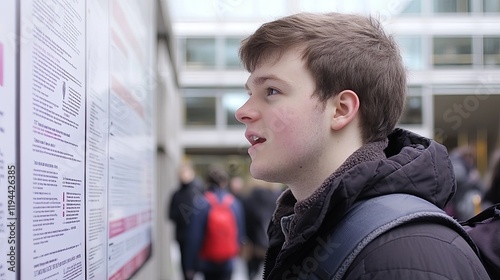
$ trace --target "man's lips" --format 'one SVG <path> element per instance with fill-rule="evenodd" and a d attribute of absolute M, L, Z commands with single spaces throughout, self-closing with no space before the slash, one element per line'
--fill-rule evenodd
<path fill-rule="evenodd" d="M 267 140 L 264 138 L 256 136 L 252 136 L 251 141 L 252 145 L 253 145 L 265 142 Z"/>
<path fill-rule="evenodd" d="M 266 141 L 266 138 L 265 138 L 253 133 L 247 133 L 246 136 L 247 140 L 249 141 L 252 146 L 258 144 L 262 143 Z"/>

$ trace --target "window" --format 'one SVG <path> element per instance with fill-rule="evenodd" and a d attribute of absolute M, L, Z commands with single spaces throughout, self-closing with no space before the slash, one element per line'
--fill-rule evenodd
<path fill-rule="evenodd" d="M 401 14 L 420 14 L 421 12 L 421 0 L 408 0 L 410 1 L 405 1 L 403 2 L 407 2 L 401 12 Z"/>
<path fill-rule="evenodd" d="M 239 57 L 239 49 L 242 38 L 238 37 L 216 37 L 206 38 L 198 37 L 184 38 L 181 42 L 181 46 L 185 48 L 180 53 L 184 52 L 185 56 L 185 66 L 187 71 L 200 70 L 218 70 L 222 69 L 231 70 L 241 70 L 242 68 Z"/>
<path fill-rule="evenodd" d="M 483 0 L 483 11 L 486 13 L 500 13 L 500 0 Z"/>
<path fill-rule="evenodd" d="M 419 125 L 423 123 L 422 110 L 422 92 L 420 87 L 410 87 L 408 90 L 408 94 L 406 102 L 406 106 L 402 116 L 399 123 L 406 125 Z"/>
<path fill-rule="evenodd" d="M 186 67 L 192 69 L 198 69 L 215 68 L 215 59 L 216 47 L 214 38 L 186 38 L 185 41 Z"/>
<path fill-rule="evenodd" d="M 242 68 L 239 57 L 239 53 L 240 43 L 242 39 L 240 38 L 226 38 L 225 41 L 225 68 L 231 69 L 235 69 L 235 68 L 239 69 Z"/>
<path fill-rule="evenodd" d="M 411 70 L 420 70 L 424 68 L 424 63 L 425 61 L 423 53 L 422 45 L 422 41 L 420 37 L 415 37 L 411 36 L 405 37 L 398 37 L 397 40 L 400 47 L 403 60 L 406 66 Z"/>
<path fill-rule="evenodd" d="M 242 126 L 243 124 L 236 120 L 235 115 L 236 111 L 245 103 L 248 98 L 248 94 L 246 92 L 242 91 L 241 93 L 228 93 L 224 94 L 222 98 L 222 102 L 226 117 L 228 127 L 229 126 Z"/>
<path fill-rule="evenodd" d="M 434 66 L 453 66 L 468 65 L 472 65 L 472 37 L 434 37 L 433 40 L 433 62 Z"/>
<path fill-rule="evenodd" d="M 483 39 L 484 65 L 500 65 L 500 37 L 484 37 Z"/>
<path fill-rule="evenodd" d="M 470 0 L 434 0 L 434 12 L 437 13 L 467 13 L 471 11 L 471 5 Z"/>
<path fill-rule="evenodd" d="M 187 126 L 215 126 L 216 122 L 216 98 L 211 96 L 209 97 L 191 97 L 184 97 L 186 109 L 185 124 Z"/>
<path fill-rule="evenodd" d="M 248 93 L 242 88 L 227 88 L 223 89 L 219 88 L 185 88 L 183 91 L 186 111 L 185 124 L 188 127 L 198 127 L 202 126 L 217 129 L 221 129 L 229 127 L 240 127 L 244 125 L 237 121 L 235 117 L 236 112 L 248 99 Z"/>

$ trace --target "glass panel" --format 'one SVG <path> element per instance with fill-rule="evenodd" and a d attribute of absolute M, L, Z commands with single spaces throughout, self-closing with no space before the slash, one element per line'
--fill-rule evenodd
<path fill-rule="evenodd" d="M 401 53 L 405 64 L 410 70 L 420 70 L 424 68 L 424 61 L 426 61 L 423 56 L 422 43 L 421 37 L 398 37 L 396 38 L 401 49 Z"/>
<path fill-rule="evenodd" d="M 500 13 L 500 0 L 483 0 L 483 11 L 486 13 Z"/>
<path fill-rule="evenodd" d="M 433 39 L 434 50 L 433 54 L 433 62 L 435 66 L 447 66 L 468 65 L 472 65 L 472 37 L 465 38 L 437 37 Z"/>
<path fill-rule="evenodd" d="M 215 42 L 215 38 L 186 38 L 186 67 L 193 69 L 198 69 L 215 68 L 215 48 L 216 50 Z"/>
<path fill-rule="evenodd" d="M 402 14 L 420 14 L 421 12 L 421 0 L 412 0 L 408 1 L 405 1 L 408 3 L 406 3 L 404 8 L 401 13 Z"/>
<path fill-rule="evenodd" d="M 228 93 L 223 95 L 222 100 L 223 106 L 226 116 L 227 120 L 227 124 L 230 126 L 240 125 L 244 125 L 243 124 L 237 121 L 235 117 L 235 114 L 238 108 L 239 109 L 248 99 L 248 95 L 246 92 L 242 91 L 241 93 Z"/>
<path fill-rule="evenodd" d="M 422 103 L 421 88 L 409 88 L 409 91 L 406 102 L 406 106 L 400 121 L 401 124 L 412 125 L 421 124 L 423 123 L 422 110 Z"/>
<path fill-rule="evenodd" d="M 216 122 L 216 97 L 184 97 L 185 102 L 186 110 L 185 122 L 186 126 L 215 126 Z"/>
<path fill-rule="evenodd" d="M 469 2 L 469 0 L 434 0 L 434 12 L 437 13 L 466 13 L 470 12 L 471 8 L 471 6 Z"/>
<path fill-rule="evenodd" d="M 225 43 L 225 67 L 231 69 L 233 69 L 238 68 L 238 69 L 242 68 L 239 57 L 239 50 L 240 46 L 241 38 L 226 38 Z"/>
<path fill-rule="evenodd" d="M 483 39 L 484 55 L 484 64 L 487 65 L 500 65 L 500 37 L 486 37 Z"/>

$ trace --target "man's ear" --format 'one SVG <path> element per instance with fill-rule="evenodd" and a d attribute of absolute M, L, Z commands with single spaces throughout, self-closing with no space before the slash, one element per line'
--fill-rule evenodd
<path fill-rule="evenodd" d="M 343 128 L 351 122 L 358 114 L 359 107 L 360 103 L 357 95 L 354 91 L 350 90 L 343 90 L 330 100 L 333 111 L 332 110 L 331 123 L 331 128 L 334 130 L 339 130 Z"/>

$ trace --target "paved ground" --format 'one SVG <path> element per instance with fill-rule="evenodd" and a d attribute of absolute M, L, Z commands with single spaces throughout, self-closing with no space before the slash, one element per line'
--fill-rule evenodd
<path fill-rule="evenodd" d="M 233 273 L 232 280 L 248 280 L 246 267 L 244 262 L 242 259 L 238 259 L 235 265 L 235 269 Z M 182 278 L 180 272 L 180 257 L 177 246 L 173 245 L 171 249 L 171 253 L 172 261 L 173 261 L 177 271 L 175 272 L 176 278 L 171 280 L 182 280 Z M 194 280 L 203 280 L 203 276 L 201 275 L 197 275 Z M 250 279 L 253 280 L 259 280 L 262 278 L 257 278 L 255 279 Z"/>
<path fill-rule="evenodd" d="M 246 268 L 244 263 L 240 258 L 236 263 L 234 272 L 233 273 L 232 280 L 248 280 Z M 203 276 L 200 275 L 196 277 L 195 280 L 203 280 Z"/>

